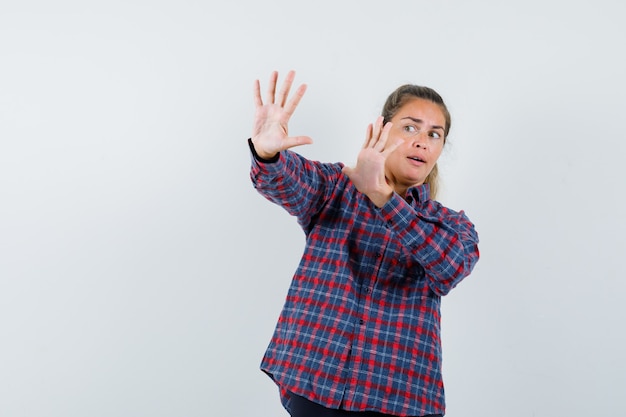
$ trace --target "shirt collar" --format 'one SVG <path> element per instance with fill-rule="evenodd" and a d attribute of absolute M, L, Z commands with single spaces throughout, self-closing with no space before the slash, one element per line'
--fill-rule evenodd
<path fill-rule="evenodd" d="M 420 185 L 412 187 L 407 190 L 406 197 L 412 199 L 407 201 L 414 203 L 423 203 L 428 200 L 429 200 L 430 196 L 430 188 L 429 184 L 425 183 Z"/>

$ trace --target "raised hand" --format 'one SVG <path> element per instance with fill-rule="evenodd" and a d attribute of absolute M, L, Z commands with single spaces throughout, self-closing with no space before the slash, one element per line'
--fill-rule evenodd
<path fill-rule="evenodd" d="M 383 128 L 383 118 L 381 115 L 376 121 L 374 125 L 370 124 L 367 129 L 365 142 L 363 147 L 359 153 L 355 167 L 344 167 L 343 172 L 348 176 L 355 186 L 357 190 L 367 195 L 374 203 L 378 207 L 382 207 L 391 197 L 394 191 L 393 184 L 390 184 L 388 179 L 385 174 L 385 163 L 387 158 L 396 148 L 402 144 L 402 140 L 399 140 L 394 143 L 388 143 L 388 136 L 392 125 L 389 121 Z"/>
<path fill-rule="evenodd" d="M 265 101 L 262 100 L 259 80 L 255 80 L 254 89 L 255 115 L 251 138 L 257 153 L 261 158 L 269 159 L 279 152 L 292 147 L 313 142 L 309 136 L 296 136 L 290 137 L 288 133 L 288 123 L 290 119 L 306 90 L 306 84 L 299 85 L 292 97 L 288 99 L 295 75 L 294 71 L 289 71 L 280 90 L 276 95 L 276 88 L 278 77 L 278 72 L 274 71 L 271 75 Z"/>

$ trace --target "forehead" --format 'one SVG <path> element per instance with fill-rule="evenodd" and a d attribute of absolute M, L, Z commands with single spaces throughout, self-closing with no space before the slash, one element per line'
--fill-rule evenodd
<path fill-rule="evenodd" d="M 409 118 L 422 120 L 426 125 L 445 126 L 445 117 L 443 112 L 439 105 L 431 101 L 419 98 L 411 99 L 401 106 L 391 120 L 393 122 L 399 122 L 403 119 L 410 120 Z"/>

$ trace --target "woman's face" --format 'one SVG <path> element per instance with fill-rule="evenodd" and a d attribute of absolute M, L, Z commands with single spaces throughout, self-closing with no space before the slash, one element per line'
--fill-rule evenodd
<path fill-rule="evenodd" d="M 425 180 L 435 165 L 442 151 L 444 144 L 445 117 L 439 105 L 425 99 L 415 98 L 403 105 L 390 121 L 392 125 L 389 135 L 388 143 L 393 143 L 401 138 L 405 141 L 387 157 L 385 168 L 388 181 L 393 185 L 395 191 L 403 196 L 408 188 L 417 185 L 423 184 Z"/>

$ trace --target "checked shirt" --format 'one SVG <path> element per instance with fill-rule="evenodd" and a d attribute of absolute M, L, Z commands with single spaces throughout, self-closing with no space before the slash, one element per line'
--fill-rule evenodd
<path fill-rule="evenodd" d="M 261 364 L 261 369 L 269 375 L 279 387 L 283 404 L 289 411 L 289 392 L 295 393 L 327 407 L 355 411 L 371 411 L 400 416 L 419 416 L 445 412 L 444 390 L 441 372 L 442 358 L 440 335 L 440 299 L 471 272 L 479 257 L 477 232 L 463 211 L 456 212 L 429 198 L 429 186 L 423 185 L 411 188 L 403 198 L 396 194 L 380 209 L 354 187 L 350 180 L 341 172 L 342 164 L 311 161 L 292 151 L 283 151 L 270 161 L 259 160 L 250 141 L 252 151 L 251 180 L 258 193 L 296 217 L 306 236 L 304 253 L 291 282 L 277 325 Z"/>

